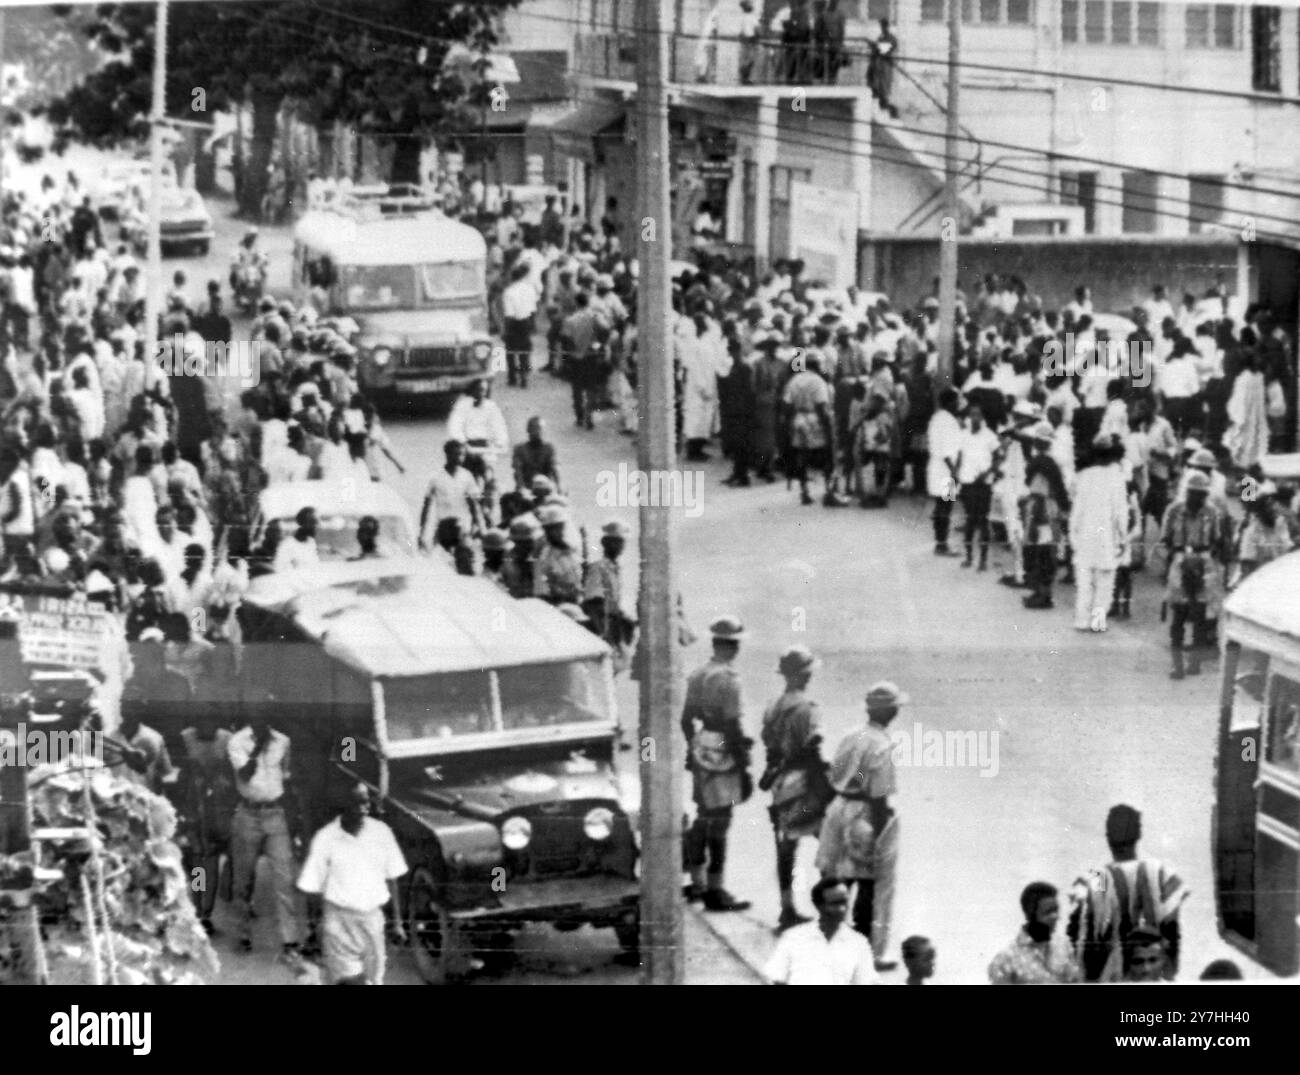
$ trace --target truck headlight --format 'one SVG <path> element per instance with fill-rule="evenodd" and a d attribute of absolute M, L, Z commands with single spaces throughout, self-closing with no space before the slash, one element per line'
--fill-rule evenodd
<path fill-rule="evenodd" d="M 372 351 L 370 357 L 373 363 L 378 367 L 383 367 L 387 365 L 392 357 L 392 350 L 386 347 L 380 347 Z"/>
<path fill-rule="evenodd" d="M 486 341 L 480 341 L 474 345 L 474 354 L 476 359 L 481 362 L 485 362 L 490 358 L 492 350 L 492 346 L 490 342 Z"/>
<path fill-rule="evenodd" d="M 503 845 L 511 851 L 520 851 L 527 847 L 531 839 L 532 831 L 531 823 L 526 818 L 516 816 L 506 820 L 502 826 L 501 837 Z"/>
<path fill-rule="evenodd" d="M 588 838 L 594 841 L 603 841 L 609 839 L 612 834 L 614 822 L 614 813 L 606 807 L 597 807 L 588 812 L 583 821 L 584 832 Z"/>

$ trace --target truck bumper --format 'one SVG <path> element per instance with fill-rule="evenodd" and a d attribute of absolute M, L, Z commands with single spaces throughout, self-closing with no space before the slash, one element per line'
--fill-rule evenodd
<path fill-rule="evenodd" d="M 619 877 L 599 876 L 539 882 L 509 884 L 496 905 L 450 910 L 449 915 L 455 922 L 467 924 L 503 919 L 512 921 L 547 922 L 560 921 L 610 925 L 627 919 L 636 911 L 640 896 L 640 882 Z"/>

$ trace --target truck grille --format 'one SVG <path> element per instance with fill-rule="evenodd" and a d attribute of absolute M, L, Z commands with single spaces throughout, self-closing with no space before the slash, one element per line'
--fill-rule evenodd
<path fill-rule="evenodd" d="M 603 846 L 588 839 L 583 830 L 583 819 L 590 808 L 588 803 L 579 812 L 554 815 L 530 810 L 521 811 L 532 823 L 532 837 L 528 847 L 520 852 L 507 852 L 506 864 L 512 878 L 536 880 L 600 872 Z"/>
<path fill-rule="evenodd" d="M 428 369 L 454 369 L 465 364 L 461 349 L 454 347 L 434 347 L 430 348 L 410 348 L 405 365 L 410 367 Z"/>

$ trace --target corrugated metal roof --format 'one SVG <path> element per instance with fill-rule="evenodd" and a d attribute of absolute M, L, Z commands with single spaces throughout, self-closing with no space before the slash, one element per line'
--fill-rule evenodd
<path fill-rule="evenodd" d="M 393 678 L 508 666 L 596 658 L 607 652 L 606 643 L 549 605 L 536 599 L 518 601 L 487 580 L 462 576 L 438 562 L 413 559 L 330 564 L 257 580 L 247 599 L 290 616 L 335 659 L 368 677 Z"/>
<path fill-rule="evenodd" d="M 1300 551 L 1290 553 L 1255 571 L 1230 594 L 1224 604 L 1224 610 L 1229 616 L 1241 618 L 1290 637 L 1300 639 Z"/>

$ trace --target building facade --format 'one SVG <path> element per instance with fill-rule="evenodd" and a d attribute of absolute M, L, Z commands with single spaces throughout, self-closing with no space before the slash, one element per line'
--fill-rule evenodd
<path fill-rule="evenodd" d="M 961 232 L 1054 250 L 1062 242 L 1119 248 L 1128 239 L 1194 267 L 1208 246 L 1226 248 L 1213 260 L 1215 277 L 1231 266 L 1229 285 L 1252 295 L 1293 277 L 1274 297 L 1295 320 L 1294 257 L 1300 234 L 1300 14 L 1294 7 L 1137 2 L 1133 0 L 954 0 L 962 4 L 960 95 Z M 763 264 L 798 251 L 790 232 L 792 198 L 820 189 L 856 193 L 862 282 L 888 288 L 881 252 L 896 241 L 937 240 L 941 224 L 948 37 L 946 0 L 824 0 L 844 15 L 844 46 L 834 59 L 815 47 L 798 56 L 781 39 L 789 0 L 754 0 L 751 18 L 736 0 L 676 0 L 670 7 L 670 121 L 674 154 L 674 212 L 679 228 L 705 202 L 722 225 L 724 241 Z M 634 105 L 637 38 L 634 0 L 584 0 L 567 8 L 573 43 L 573 105 L 604 125 L 592 138 L 571 130 L 561 155 L 582 164 L 571 172 L 579 199 L 601 207 L 613 196 L 626 217 L 634 205 Z M 868 87 L 869 55 L 886 17 L 898 42 L 887 112 Z M 755 17 L 760 35 L 752 47 L 743 40 Z M 1188 287 L 1213 285 L 1189 269 Z M 822 18 L 820 0 L 808 9 Z"/>

